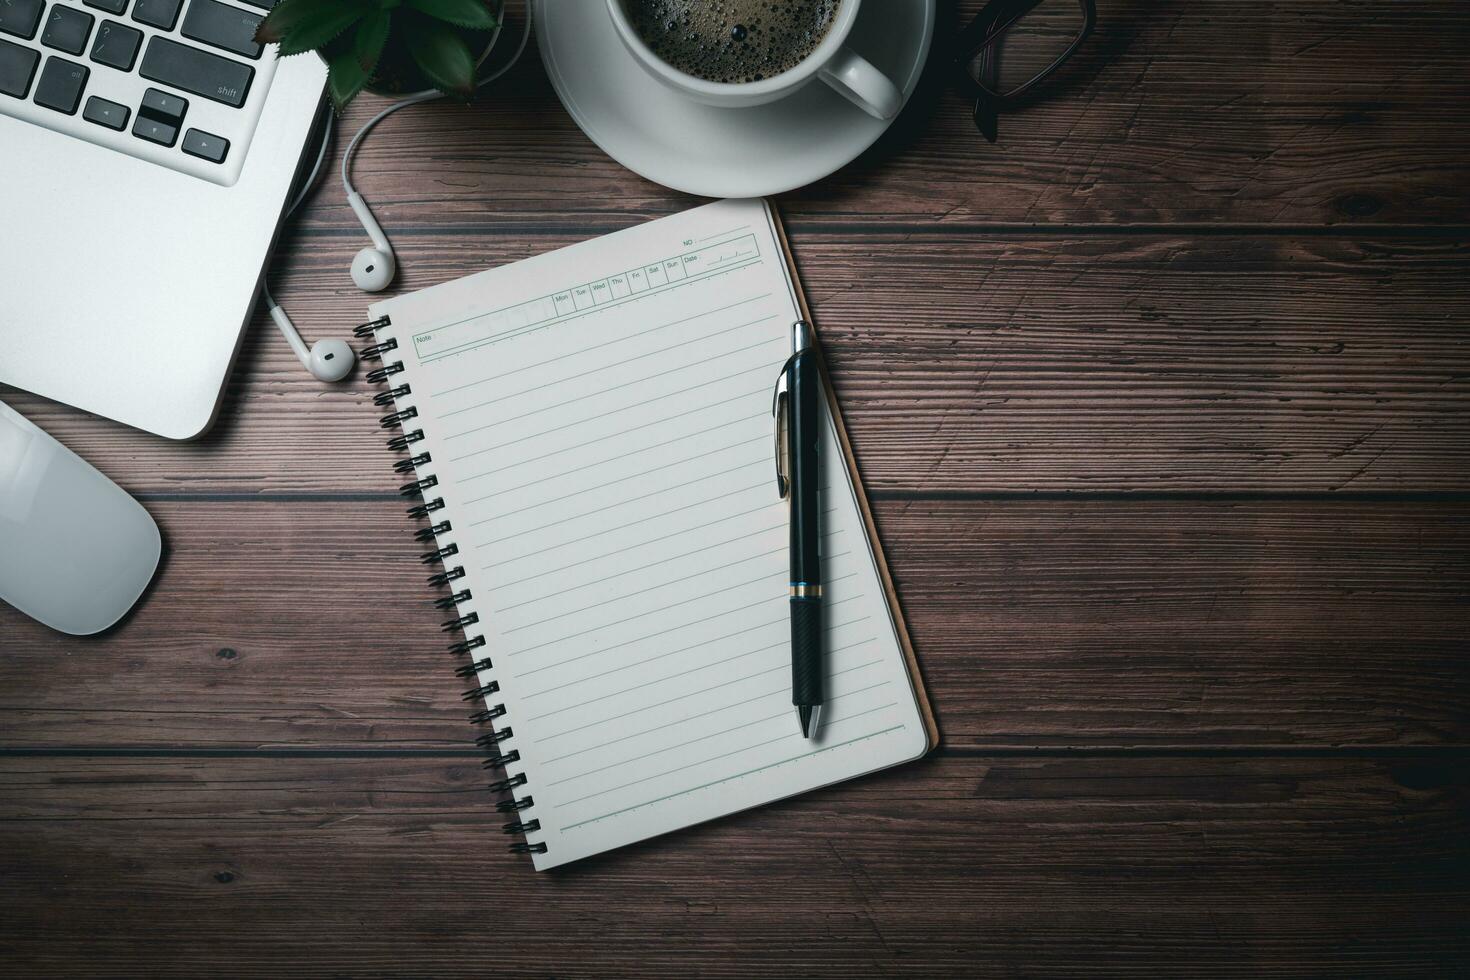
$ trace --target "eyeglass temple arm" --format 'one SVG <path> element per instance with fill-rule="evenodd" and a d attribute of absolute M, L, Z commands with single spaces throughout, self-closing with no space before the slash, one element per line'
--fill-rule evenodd
<path fill-rule="evenodd" d="M 988 142 L 995 143 L 998 138 L 998 107 L 993 99 L 983 90 L 976 93 L 972 116 L 974 124 Z M 977 79 L 985 88 L 994 90 L 998 79 L 998 53 L 996 45 L 986 45 L 979 53 L 977 66 Z"/>

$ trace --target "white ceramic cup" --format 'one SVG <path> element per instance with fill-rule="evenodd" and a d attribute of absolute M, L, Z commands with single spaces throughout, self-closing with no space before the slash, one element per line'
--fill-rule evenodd
<path fill-rule="evenodd" d="M 639 36 L 621 0 L 606 0 L 610 16 L 622 41 L 642 67 L 664 84 L 698 101 L 717 106 L 736 107 L 757 105 L 780 99 L 817 77 L 869 114 L 883 121 L 893 118 L 902 106 L 902 94 L 894 83 L 868 61 L 845 45 L 861 6 L 860 0 L 841 0 L 827 34 L 806 58 L 785 72 L 763 80 L 741 83 L 716 83 L 682 72 L 661 59 Z"/>

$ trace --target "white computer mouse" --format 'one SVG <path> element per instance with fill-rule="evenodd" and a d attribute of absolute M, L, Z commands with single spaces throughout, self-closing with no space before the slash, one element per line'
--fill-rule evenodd
<path fill-rule="evenodd" d="M 91 635 L 112 626 L 131 608 L 151 581 L 160 560 L 161 538 L 157 526 L 145 509 L 112 481 L 5 404 L 0 401 L 0 599 L 55 630 L 75 635 Z"/>

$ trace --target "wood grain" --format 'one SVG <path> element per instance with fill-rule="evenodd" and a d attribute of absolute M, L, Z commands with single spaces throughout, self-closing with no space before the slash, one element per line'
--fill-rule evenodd
<path fill-rule="evenodd" d="M 1463 225 L 1470 221 L 1470 78 L 1464 70 L 1464 52 L 1470 44 L 1470 9 L 1452 0 L 1417 0 L 1389 5 L 1296 0 L 1106 0 L 1096 33 L 1050 84 L 1042 101 L 1000 122 L 1000 142 L 991 146 L 976 132 L 959 90 L 946 78 L 939 50 L 981 3 L 941 4 L 939 39 L 928 77 L 895 127 L 874 149 L 832 177 L 781 199 L 798 236 L 819 225 L 851 227 L 857 235 L 877 225 L 986 224 Z M 580 133 L 560 105 L 534 55 L 472 107 L 431 105 L 385 123 L 357 158 L 357 182 L 390 233 L 525 234 L 556 227 L 585 237 L 694 203 L 628 173 Z M 360 239 L 361 232 L 334 180 L 305 218 L 307 228 Z M 342 130 L 350 133 L 382 104 L 369 96 L 352 106 Z"/>
<path fill-rule="evenodd" d="M 1470 577 L 1470 506 L 1357 502 L 1046 501 L 883 501 L 876 513 L 947 745 L 984 747 L 1087 746 L 1132 747 L 1464 744 L 1470 731 L 1470 647 L 1463 627 Z M 470 732 L 448 654 L 401 507 L 396 501 L 153 502 L 170 547 L 166 567 L 153 592 L 124 628 L 97 640 L 64 639 L 1 608 L 0 746 L 275 747 L 469 748 Z"/>
<path fill-rule="evenodd" d="M 1463 925 L 1470 908 L 1465 767 L 1432 754 L 1378 761 L 1350 756 L 1275 759 L 1080 757 L 1022 759 L 949 754 L 545 874 L 505 852 L 476 766 L 456 758 L 174 758 L 41 757 L 0 759 L 0 820 L 9 844 L 0 854 L 0 955 L 20 975 L 198 976 L 202 972 L 261 975 L 496 973 L 511 976 L 812 976 L 1143 975 L 1185 964 L 1190 976 L 1418 976 L 1455 973 L 1469 950 Z"/>
<path fill-rule="evenodd" d="M 511 976 L 1449 976 L 1470 972 L 1470 756 L 1470 332 L 1470 6 L 1445 0 L 1103 0 L 1099 30 L 1038 104 L 1001 119 L 999 144 L 984 143 L 936 60 L 899 124 L 875 148 L 831 178 L 780 198 L 946 741 L 937 757 L 540 876 L 505 850 L 399 500 L 366 382 L 319 386 L 257 314 L 215 430 L 190 445 L 168 444 L 15 391 L 0 394 L 144 499 L 164 528 L 168 553 L 156 587 L 121 628 L 89 641 L 58 637 L 0 606 L 0 970 L 19 977 L 502 973 Z M 430 105 L 392 118 L 363 148 L 355 176 L 395 242 L 406 291 L 539 253 L 698 203 L 629 174 L 582 136 L 561 108 L 533 54 L 476 107 Z M 365 238 L 330 178 L 287 232 L 271 281 L 307 338 L 343 335 L 366 307 L 345 271 Z M 980 4 L 941 3 L 941 38 Z M 348 133 L 382 105 L 367 96 L 342 121 Z"/>
<path fill-rule="evenodd" d="M 926 232 L 903 235 L 806 234 L 793 242 L 865 478 L 873 492 L 992 491 L 1470 491 L 1470 246 L 1456 237 L 1369 239 L 1169 235 L 1128 237 Z M 389 492 L 395 487 L 367 382 L 323 387 L 304 372 L 263 315 L 254 325 L 215 431 L 194 444 L 167 443 L 16 392 L 5 398 L 133 492 Z M 357 240 L 296 238 L 275 287 L 307 337 L 341 336 L 364 316 L 364 299 L 344 274 Z M 570 243 L 559 235 L 505 238 L 482 234 L 402 239 L 404 289 L 417 288 Z"/>

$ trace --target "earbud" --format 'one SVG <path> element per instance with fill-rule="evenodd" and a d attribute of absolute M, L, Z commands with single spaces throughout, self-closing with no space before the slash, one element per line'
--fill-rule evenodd
<path fill-rule="evenodd" d="M 347 196 L 348 202 L 372 240 L 373 245 L 359 251 L 353 260 L 351 270 L 353 281 L 359 288 L 369 292 L 381 291 L 389 286 L 396 272 L 396 263 L 391 246 L 364 199 L 353 190 Z"/>
<path fill-rule="evenodd" d="M 272 303 L 269 313 L 300 361 L 317 380 L 324 382 L 336 382 L 344 379 L 351 371 L 355 362 L 355 354 L 349 345 L 338 339 L 326 339 L 318 341 L 308 350 L 303 340 L 283 308 L 277 304 Z"/>

